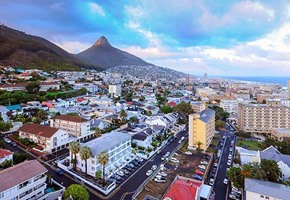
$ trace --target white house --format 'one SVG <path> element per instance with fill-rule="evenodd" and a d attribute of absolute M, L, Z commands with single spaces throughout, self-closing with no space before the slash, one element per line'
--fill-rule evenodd
<path fill-rule="evenodd" d="M 244 183 L 245 186 L 246 200 L 264 200 L 262 199 L 269 200 L 285 200 L 289 199 L 290 195 L 290 186 L 285 185 L 272 182 L 254 179 L 252 179 L 246 178 Z"/>
<path fill-rule="evenodd" d="M 29 123 L 27 123 L 18 129 L 19 131 L 19 136 L 22 138 L 26 138 L 36 143 L 43 148 L 38 150 L 51 153 L 52 152 L 56 149 L 61 149 L 65 148 L 68 144 L 69 140 L 69 136 L 67 132 L 64 130 L 52 127 L 45 126 L 37 124 Z"/>
<path fill-rule="evenodd" d="M 37 160 L 29 160 L 5 169 L 0 171 L 0 178 L 1 182 L 0 187 L 0 199 L 3 200 L 30 199 L 34 199 L 43 200 L 47 198 L 47 194 L 45 192 L 46 186 L 47 188 L 46 181 L 47 178 L 45 174 L 48 170 Z"/>
<path fill-rule="evenodd" d="M 13 152 L 10 151 L 5 149 L 0 149 L 0 166 L 4 161 L 9 160 L 13 160 Z M 0 198 L 1 200 L 1 196 Z"/>
<path fill-rule="evenodd" d="M 98 127 L 99 129 L 103 130 L 109 127 L 110 125 L 110 123 L 105 120 L 101 119 L 92 119 L 91 122 L 91 127 L 94 128 Z"/>
<path fill-rule="evenodd" d="M 102 166 L 97 162 L 97 157 L 100 152 L 105 151 L 109 154 L 109 161 L 105 167 L 106 176 L 110 176 L 114 173 L 119 169 L 124 166 L 128 163 L 133 159 L 132 153 L 131 142 L 131 135 L 127 133 L 112 131 L 112 132 L 105 134 L 86 143 L 82 143 L 81 146 L 86 146 L 90 148 L 92 152 L 92 156 L 87 161 L 87 171 L 88 175 L 95 177 L 95 173 L 100 170 L 102 170 Z M 85 172 L 85 161 L 81 160 L 80 156 L 81 155 L 77 154 L 77 166 L 81 171 Z"/>
<path fill-rule="evenodd" d="M 221 100 L 220 103 L 220 107 L 222 107 L 223 108 L 225 112 L 233 113 L 237 113 L 238 109 L 238 101 L 236 100 Z"/>
<path fill-rule="evenodd" d="M 134 143 L 138 146 L 141 146 L 145 148 L 152 147 L 151 145 L 153 136 L 153 132 L 152 129 L 148 128 L 145 129 L 137 133 L 132 136 L 132 143 Z"/>
<path fill-rule="evenodd" d="M 90 121 L 86 119 L 82 118 L 78 116 L 64 115 L 56 115 L 56 116 L 50 119 L 50 126 L 55 128 L 59 128 L 65 130 L 71 135 L 77 137 L 88 135 L 91 133 L 90 130 Z"/>
<path fill-rule="evenodd" d="M 10 121 L 9 120 L 9 118 L 7 114 L 9 111 L 5 106 L 0 106 L 0 114 L 4 122 Z"/>
<path fill-rule="evenodd" d="M 121 96 L 121 85 L 119 84 L 110 84 L 109 87 L 109 94 L 111 94 L 113 96 Z"/>

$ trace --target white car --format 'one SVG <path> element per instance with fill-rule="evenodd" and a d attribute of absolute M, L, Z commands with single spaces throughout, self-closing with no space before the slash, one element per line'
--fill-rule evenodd
<path fill-rule="evenodd" d="M 188 151 L 186 151 L 185 154 L 190 155 L 192 155 L 192 152 Z"/>
<path fill-rule="evenodd" d="M 162 179 L 155 178 L 154 181 L 160 183 L 165 183 L 165 181 L 166 180 Z"/>
<path fill-rule="evenodd" d="M 163 172 L 158 172 L 157 175 L 163 176 L 167 176 L 167 173 Z"/>
<path fill-rule="evenodd" d="M 210 179 L 209 184 L 209 185 L 213 186 L 214 184 L 214 179 Z"/>
<path fill-rule="evenodd" d="M 229 196 L 230 199 L 239 200 L 239 198 L 231 194 Z"/>
<path fill-rule="evenodd" d="M 226 171 L 229 171 L 230 169 L 231 168 L 227 168 Z"/>
<path fill-rule="evenodd" d="M 151 168 L 152 172 L 153 171 L 157 169 L 157 165 L 153 165 Z"/>
<path fill-rule="evenodd" d="M 207 165 L 209 163 L 206 161 L 201 161 L 202 166 L 203 165 Z"/>
<path fill-rule="evenodd" d="M 232 155 L 230 154 L 229 153 L 228 159 L 232 159 Z"/>
<path fill-rule="evenodd" d="M 165 157 L 168 157 L 170 154 L 170 152 L 167 152 L 165 155 Z"/>
<path fill-rule="evenodd" d="M 214 167 L 218 167 L 218 163 L 216 161 L 214 164 Z"/>
<path fill-rule="evenodd" d="M 117 175 L 122 176 L 124 176 L 125 175 L 123 171 L 119 171 L 118 170 Z"/>
<path fill-rule="evenodd" d="M 7 138 L 4 138 L 4 141 L 7 143 L 11 143 L 11 140 Z"/>
<path fill-rule="evenodd" d="M 149 176 L 154 172 L 152 170 L 148 170 L 146 173 L 147 176 Z"/>
<path fill-rule="evenodd" d="M 178 143 L 181 144 L 182 142 L 182 140 L 179 140 Z"/>
<path fill-rule="evenodd" d="M 223 183 L 227 185 L 228 183 L 228 179 L 226 177 L 223 182 Z"/>
<path fill-rule="evenodd" d="M 163 161 L 167 158 L 164 157 L 162 157 L 161 160 Z"/>
<path fill-rule="evenodd" d="M 231 165 L 231 160 L 228 160 L 227 163 L 227 165 Z"/>
<path fill-rule="evenodd" d="M 203 165 L 202 165 L 197 166 L 201 169 L 205 169 L 207 168 Z"/>
<path fill-rule="evenodd" d="M 234 187 L 233 186 L 232 191 L 233 191 L 240 194 L 243 193 L 241 191 Z"/>
<path fill-rule="evenodd" d="M 179 160 L 175 159 L 172 159 L 171 157 L 170 161 L 175 163 L 179 163 Z"/>

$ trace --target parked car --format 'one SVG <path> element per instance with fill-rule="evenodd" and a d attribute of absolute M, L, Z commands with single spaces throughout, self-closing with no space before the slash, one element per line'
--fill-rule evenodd
<path fill-rule="evenodd" d="M 192 155 L 192 152 L 188 151 L 186 151 L 185 154 L 190 155 Z"/>
<path fill-rule="evenodd" d="M 15 142 L 11 142 L 11 145 L 14 147 L 18 146 L 17 145 L 17 143 Z"/>
<path fill-rule="evenodd" d="M 62 169 L 58 168 L 56 168 L 55 172 L 60 175 L 64 175 L 64 173 Z"/>
<path fill-rule="evenodd" d="M 134 168 L 136 166 L 131 163 L 128 163 L 127 166 L 131 168 Z"/>
<path fill-rule="evenodd" d="M 202 172 L 205 173 L 205 169 L 198 169 Z"/>
<path fill-rule="evenodd" d="M 123 171 L 119 170 L 117 173 L 117 175 L 122 176 L 124 176 L 125 175 Z"/>
<path fill-rule="evenodd" d="M 237 193 L 242 194 L 242 192 L 238 189 L 234 187 L 232 187 L 232 191 L 236 192 Z"/>
<path fill-rule="evenodd" d="M 10 142 L 11 144 L 11 140 L 10 139 L 5 137 L 4 140 L 5 142 L 9 144 Z"/>
<path fill-rule="evenodd" d="M 201 169 L 205 169 L 207 168 L 203 165 L 202 165 L 197 166 Z"/>
<path fill-rule="evenodd" d="M 157 165 L 153 165 L 151 168 L 152 172 L 153 171 L 157 169 Z"/>
<path fill-rule="evenodd" d="M 146 173 L 147 176 L 149 176 L 154 172 L 152 170 L 148 170 Z"/>
<path fill-rule="evenodd" d="M 218 167 L 218 163 L 216 161 L 214 164 L 214 167 Z"/>
<path fill-rule="evenodd" d="M 227 165 L 231 165 L 231 160 L 228 160 L 227 163 Z"/>
<path fill-rule="evenodd" d="M 233 148 L 231 146 L 229 150 L 231 153 L 233 150 Z"/>
<path fill-rule="evenodd" d="M 227 185 L 228 183 L 228 179 L 226 177 L 223 182 L 223 183 Z"/>
<path fill-rule="evenodd" d="M 209 185 L 213 186 L 214 184 L 214 179 L 210 179 L 209 184 Z"/>
<path fill-rule="evenodd" d="M 169 156 L 171 152 L 166 152 L 165 157 L 168 157 Z"/>
<path fill-rule="evenodd" d="M 163 172 L 158 172 L 157 175 L 163 176 L 167 176 L 167 173 Z"/>
<path fill-rule="evenodd" d="M 230 193 L 229 198 L 235 200 L 239 200 L 239 198 L 231 194 Z"/>
<path fill-rule="evenodd" d="M 123 171 L 125 174 L 129 174 L 130 173 L 127 169 L 123 169 Z"/>
<path fill-rule="evenodd" d="M 161 159 L 163 162 L 166 158 L 167 157 L 161 157 Z"/>
<path fill-rule="evenodd" d="M 201 176 L 203 176 L 205 174 L 199 170 L 196 170 L 195 173 Z"/>
<path fill-rule="evenodd" d="M 160 183 L 165 183 L 167 181 L 163 179 L 154 178 L 154 181 Z"/>
<path fill-rule="evenodd" d="M 163 180 L 165 180 L 165 178 L 164 177 L 160 175 L 156 175 L 155 178 Z"/>
<path fill-rule="evenodd" d="M 229 153 L 228 159 L 232 159 L 232 155 L 230 154 Z"/>
<path fill-rule="evenodd" d="M 230 191 L 232 192 L 229 194 L 236 196 L 236 197 L 240 197 L 242 195 L 234 191 Z"/>
<path fill-rule="evenodd" d="M 115 174 L 111 176 L 113 178 L 117 180 L 121 180 L 122 179 L 119 175 Z"/>
<path fill-rule="evenodd" d="M 202 179 L 202 177 L 196 174 L 194 174 L 193 177 L 194 179 L 199 180 L 201 181 Z"/>
<path fill-rule="evenodd" d="M 144 159 L 140 157 L 136 157 L 136 160 L 140 162 L 143 162 Z"/>
<path fill-rule="evenodd" d="M 206 165 L 209 163 L 206 161 L 201 161 L 201 164 Z"/>

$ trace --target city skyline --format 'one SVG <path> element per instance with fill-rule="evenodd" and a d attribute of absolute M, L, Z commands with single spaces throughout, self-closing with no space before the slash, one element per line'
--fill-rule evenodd
<path fill-rule="evenodd" d="M 151 63 L 196 75 L 203 75 L 205 72 L 214 76 L 220 75 L 237 76 L 241 75 L 250 76 L 290 75 L 290 61 L 288 57 L 290 51 L 288 47 L 290 30 L 289 15 L 289 6 L 286 2 L 256 1 L 225 1 L 217 3 L 209 1 L 190 1 L 184 0 L 180 2 L 156 1 L 129 1 L 123 2 L 105 1 L 42 1 L 28 0 L 11 2 L 4 0 L 0 9 L 1 22 L 8 26 L 24 31 L 29 34 L 44 37 L 71 53 L 77 53 L 91 46 L 100 36 L 104 35 L 112 45 L 137 56 Z"/>

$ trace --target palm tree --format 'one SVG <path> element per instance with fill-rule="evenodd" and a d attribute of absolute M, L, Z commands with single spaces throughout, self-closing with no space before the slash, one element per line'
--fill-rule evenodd
<path fill-rule="evenodd" d="M 126 111 L 122 109 L 120 113 L 120 116 L 122 120 L 123 122 L 124 120 L 127 116 L 127 115 Z"/>
<path fill-rule="evenodd" d="M 103 176 L 103 186 L 104 186 L 106 182 L 105 175 L 105 165 L 108 163 L 109 159 L 109 154 L 105 151 L 103 151 L 99 153 L 97 157 L 98 162 L 101 166 L 102 164 L 102 170 L 103 174 L 102 178 Z"/>
<path fill-rule="evenodd" d="M 199 150 L 201 149 L 201 145 L 204 144 L 200 141 L 197 141 L 196 144 L 197 145 Z"/>
<path fill-rule="evenodd" d="M 85 172 L 87 175 L 87 159 L 89 159 L 92 155 L 91 149 L 89 147 L 85 146 L 84 146 L 80 148 L 80 158 L 85 161 Z"/>
<path fill-rule="evenodd" d="M 80 146 L 79 142 L 75 141 L 71 142 L 69 145 L 69 149 L 71 152 L 71 162 L 73 162 L 74 168 L 75 171 L 76 169 L 76 161 L 77 163 L 76 155 L 80 150 Z M 73 156 L 74 154 L 74 158 L 73 160 Z"/>
<path fill-rule="evenodd" d="M 243 180 L 246 178 L 252 177 L 252 166 L 248 164 L 244 164 L 242 167 L 241 171 L 241 175 Z"/>
<path fill-rule="evenodd" d="M 102 130 L 100 128 L 96 127 L 95 130 L 95 135 L 96 137 L 100 137 L 102 132 Z"/>

